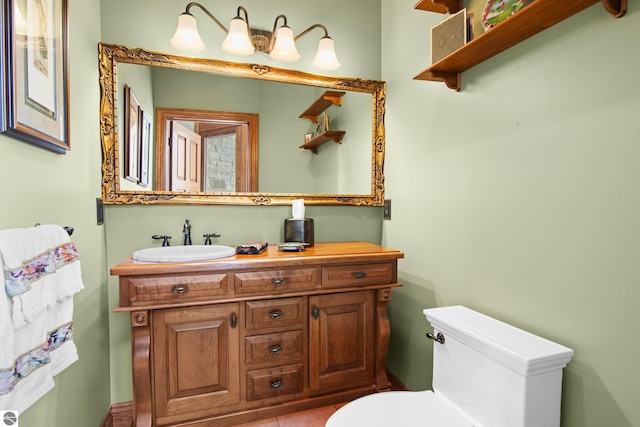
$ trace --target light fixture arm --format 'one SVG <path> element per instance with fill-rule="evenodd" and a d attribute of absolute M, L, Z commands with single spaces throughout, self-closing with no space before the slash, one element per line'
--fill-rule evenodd
<path fill-rule="evenodd" d="M 196 2 L 190 2 L 186 7 L 185 13 L 192 15 L 189 11 L 192 7 L 196 6 L 199 8 L 217 24 L 224 32 L 228 34 L 229 30 L 210 12 L 202 5 L 200 3 Z M 244 10 L 244 9 L 245 8 L 239 7 L 238 12 L 238 16 L 241 8 Z M 247 24 L 248 22 L 248 14 L 247 16 Z M 245 16 L 246 14 L 246 9 L 245 11 Z"/>
<path fill-rule="evenodd" d="M 283 26 L 288 26 L 287 23 L 287 18 L 285 15 L 281 14 L 276 17 L 274 21 L 273 29 L 271 33 L 269 44 L 268 53 L 269 51 L 270 53 L 274 46 L 275 42 L 275 36 L 278 22 L 279 18 L 283 20 Z"/>
<path fill-rule="evenodd" d="M 316 28 L 320 28 L 323 29 L 325 38 L 329 38 L 328 31 L 326 27 L 324 25 L 320 24 L 314 24 L 295 37 L 294 40 L 296 41 L 307 34 L 311 31 Z"/>
<path fill-rule="evenodd" d="M 242 10 L 244 13 L 245 17 L 244 19 L 247 25 L 247 28 L 250 29 L 250 25 L 247 11 L 243 6 L 239 6 L 237 10 L 237 14 L 236 18 L 241 18 L 240 13 Z"/>

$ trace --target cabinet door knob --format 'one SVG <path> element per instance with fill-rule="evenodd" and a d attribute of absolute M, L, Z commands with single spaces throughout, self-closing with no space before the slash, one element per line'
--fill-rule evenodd
<path fill-rule="evenodd" d="M 238 318 L 236 313 L 232 313 L 230 317 L 230 324 L 231 328 L 236 328 L 238 324 Z"/>
<path fill-rule="evenodd" d="M 275 277 L 277 278 L 273 278 L 272 281 L 273 285 L 278 286 L 280 286 L 286 284 L 286 278 L 282 277 Z"/>
<path fill-rule="evenodd" d="M 361 279 L 366 277 L 367 274 L 368 273 L 359 271 L 360 272 L 356 272 L 354 275 L 356 279 Z"/>
<path fill-rule="evenodd" d="M 319 308 L 317 306 L 313 306 L 312 311 L 312 316 L 314 319 L 318 319 L 319 317 Z"/>
<path fill-rule="evenodd" d="M 270 348 L 270 354 L 278 354 L 282 352 L 282 346 L 278 345 L 276 345 Z"/>
<path fill-rule="evenodd" d="M 189 290 L 188 286 L 183 284 L 177 284 L 179 285 L 175 285 L 171 288 L 171 292 L 177 294 L 183 294 L 188 292 Z"/>
<path fill-rule="evenodd" d="M 282 388 L 284 386 L 284 382 L 281 380 L 279 379 L 271 383 L 271 388 L 275 390 Z"/>
<path fill-rule="evenodd" d="M 284 314 L 281 310 L 275 310 L 269 313 L 270 320 L 271 319 L 276 319 L 280 318 L 285 315 Z"/>

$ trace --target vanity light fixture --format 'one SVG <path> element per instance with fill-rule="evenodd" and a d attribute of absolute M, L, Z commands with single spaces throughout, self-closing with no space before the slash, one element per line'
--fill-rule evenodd
<path fill-rule="evenodd" d="M 237 16 L 231 20 L 228 30 L 215 16 L 199 3 L 195 2 L 189 2 L 184 13 L 178 17 L 178 26 L 175 33 L 170 42 L 173 47 L 186 51 L 201 51 L 205 49 L 205 45 L 198 32 L 196 18 L 189 12 L 192 7 L 197 6 L 223 30 L 228 35 L 222 44 L 223 51 L 239 55 L 250 55 L 257 51 L 266 53 L 274 59 L 281 61 L 297 61 L 300 57 L 294 42 L 318 27 L 324 31 L 324 36 L 321 38 L 315 58 L 311 63 L 315 68 L 326 70 L 335 70 L 341 66 L 336 56 L 333 41 L 329 36 L 326 27 L 320 24 L 314 24 L 295 37 L 292 30 L 287 24 L 287 19 L 285 15 L 278 15 L 275 20 L 272 32 L 250 28 L 247 10 L 243 6 L 238 7 Z M 278 26 L 280 19 L 282 23 Z"/>

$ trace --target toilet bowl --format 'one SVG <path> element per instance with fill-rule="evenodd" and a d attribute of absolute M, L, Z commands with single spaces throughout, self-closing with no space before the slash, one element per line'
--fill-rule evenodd
<path fill-rule="evenodd" d="M 326 422 L 325 427 L 361 426 L 372 427 L 387 427 L 391 426 L 414 427 L 476 427 L 476 424 L 459 409 L 431 391 L 427 390 L 418 392 L 402 391 L 393 391 L 370 395 L 357 399 L 343 407 Z"/>
<path fill-rule="evenodd" d="M 573 350 L 462 306 L 454 306 L 423 310 L 434 329 L 433 337 L 442 337 L 441 341 L 434 341 L 433 368 L 433 391 L 397 391 L 374 394 L 354 400 L 336 411 L 326 423 L 326 427 L 386 426 L 409 427 L 558 427 L 560 423 L 560 410 L 562 371 L 573 355 Z"/>

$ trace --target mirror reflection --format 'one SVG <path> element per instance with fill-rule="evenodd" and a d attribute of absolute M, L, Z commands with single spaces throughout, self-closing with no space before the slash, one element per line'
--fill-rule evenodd
<path fill-rule="evenodd" d="M 100 45 L 102 99 L 103 149 L 106 155 L 103 164 L 103 198 L 106 203 L 288 204 L 291 200 L 302 197 L 310 204 L 343 204 L 378 205 L 382 203 L 383 187 L 382 165 L 384 153 L 384 82 L 327 77 L 260 66 L 172 56 L 112 45 Z M 118 94 L 123 93 L 125 85 L 134 92 L 141 109 L 153 124 L 149 138 L 149 164 L 145 166 L 151 178 L 148 185 L 123 179 L 128 149 L 133 149 L 130 144 L 118 144 L 127 139 L 125 117 L 114 112 L 125 110 L 124 100 Z M 342 89 L 340 99 L 330 101 L 316 117 L 303 114 L 318 100 L 324 98 L 335 89 Z M 115 122 L 119 133 L 103 126 Z M 320 145 L 308 145 L 309 141 L 322 141 Z M 114 97 L 106 96 L 112 86 Z M 336 133 L 340 136 L 319 137 Z"/>

